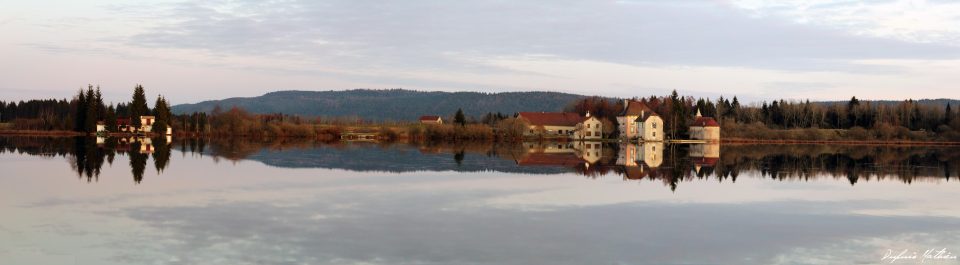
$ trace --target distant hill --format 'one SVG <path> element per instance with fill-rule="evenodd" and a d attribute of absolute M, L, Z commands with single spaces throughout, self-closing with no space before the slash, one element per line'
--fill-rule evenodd
<path fill-rule="evenodd" d="M 955 110 L 960 104 L 960 100 L 954 99 L 949 99 L 942 98 L 938 99 L 927 99 L 913 100 L 921 105 L 928 105 L 944 107 L 949 103 Z M 861 102 L 869 102 L 875 105 L 885 105 L 890 106 L 897 105 L 905 100 L 861 100 Z M 826 104 L 833 104 L 838 103 L 842 104 L 846 104 L 850 101 L 821 101 L 815 103 Z"/>
<path fill-rule="evenodd" d="M 500 112 L 506 114 L 511 114 L 522 111 L 559 111 L 574 101 L 588 96 L 554 92 L 513 92 L 491 93 L 469 92 L 429 92 L 398 89 L 384 90 L 356 89 L 343 91 L 281 91 L 268 93 L 262 96 L 245 98 L 233 98 L 200 102 L 195 104 L 184 104 L 172 106 L 172 111 L 177 114 L 199 111 L 209 112 L 219 105 L 225 110 L 235 106 L 240 107 L 254 113 L 279 113 L 309 116 L 340 117 L 355 116 L 371 120 L 414 120 L 423 115 L 439 115 L 445 118 L 450 117 L 460 108 L 468 115 L 479 117 L 489 112 Z"/>
<path fill-rule="evenodd" d="M 209 112 L 219 105 L 225 110 L 235 106 L 240 107 L 254 113 L 280 113 L 307 116 L 338 117 L 347 117 L 354 116 L 369 120 L 380 121 L 386 120 L 405 121 L 415 120 L 422 115 L 437 115 L 450 119 L 459 107 L 469 116 L 479 117 L 489 112 L 500 112 L 508 115 L 523 111 L 559 111 L 572 102 L 589 96 L 555 92 L 510 92 L 492 93 L 470 92 L 432 92 L 397 89 L 384 90 L 356 89 L 340 91 L 280 91 L 268 93 L 257 97 L 241 97 L 207 101 L 191 104 L 176 105 L 171 108 L 174 113 L 179 114 L 204 111 Z M 944 106 L 949 102 L 956 110 L 960 105 L 960 101 L 952 99 L 923 99 L 915 101 L 924 105 Z M 885 104 L 894 105 L 903 101 L 884 100 L 871 102 L 875 104 Z M 813 103 L 822 104 L 845 103 L 848 101 L 822 101 Z"/>

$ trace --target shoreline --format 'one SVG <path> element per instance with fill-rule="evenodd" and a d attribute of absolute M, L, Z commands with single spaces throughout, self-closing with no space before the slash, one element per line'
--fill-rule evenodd
<path fill-rule="evenodd" d="M 718 143 L 725 144 L 769 144 L 792 145 L 840 145 L 863 146 L 960 146 L 960 142 L 942 141 L 923 141 L 901 140 L 793 140 L 771 139 L 756 139 L 731 138 L 727 139 L 721 139 Z M 40 136 L 63 137 L 91 136 L 84 133 L 70 131 L 49 131 L 27 130 L 0 130 L 0 136 Z M 536 139 L 524 139 L 524 142 L 541 142 L 543 141 L 572 142 L 581 141 L 576 139 L 548 138 L 538 138 Z M 172 136 L 179 138 L 183 137 L 190 138 L 210 138 L 211 136 L 202 136 L 176 133 Z M 619 139 L 593 139 L 588 142 L 617 143 Z M 113 132 L 108 135 L 110 137 L 118 137 L 133 136 L 137 134 Z M 309 139 L 313 137 L 281 137 L 284 138 L 298 138 Z M 147 135 L 148 138 L 157 135 Z M 243 138 L 247 136 L 236 136 Z M 398 139 L 401 140 L 411 140 L 409 139 Z"/>
<path fill-rule="evenodd" d="M 63 131 L 59 130 L 49 131 L 27 130 L 0 130 L 0 136 L 84 136 L 87 134 L 73 131 Z"/>
<path fill-rule="evenodd" d="M 736 144 L 777 144 L 816 145 L 851 145 L 874 146 L 960 146 L 960 142 L 940 141 L 922 141 L 900 140 L 784 140 L 762 139 L 744 139 L 735 138 L 731 139 L 722 139 L 719 143 Z"/>

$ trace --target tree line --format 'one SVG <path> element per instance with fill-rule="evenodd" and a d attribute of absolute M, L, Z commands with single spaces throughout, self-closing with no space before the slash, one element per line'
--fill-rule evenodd
<path fill-rule="evenodd" d="M 155 121 L 152 125 L 155 131 L 165 131 L 171 123 L 173 116 L 170 110 L 170 105 L 163 96 L 158 96 L 153 109 L 148 106 L 143 86 L 138 84 L 134 88 L 133 94 L 130 102 L 123 102 L 116 104 L 105 104 L 99 86 L 88 85 L 87 89 L 80 89 L 74 97 L 69 100 L 65 99 L 52 99 L 11 102 L 0 101 L 0 123 L 10 123 L 14 129 L 25 130 L 71 131 L 85 133 L 95 133 L 97 122 L 102 122 L 107 130 L 111 132 L 117 132 L 120 119 L 130 119 L 130 125 L 137 127 L 141 126 L 140 116 L 155 116 Z"/>
<path fill-rule="evenodd" d="M 949 102 L 944 106 L 933 104 L 924 104 L 911 99 L 892 104 L 887 103 L 881 104 L 852 97 L 849 101 L 824 103 L 806 101 L 789 101 L 783 99 L 743 105 L 736 96 L 732 98 L 719 97 L 715 100 L 680 95 L 675 90 L 669 95 L 630 99 L 645 104 L 663 118 L 665 134 L 675 139 L 685 137 L 697 111 L 706 117 L 713 117 L 719 122 L 725 136 L 766 139 L 771 138 L 783 139 L 800 138 L 804 140 L 835 140 L 848 139 L 852 140 L 889 139 L 918 140 L 960 140 L 960 116 Z M 588 111 L 605 122 L 613 125 L 607 137 L 618 135 L 616 117 L 624 108 L 623 100 L 612 101 L 599 97 L 591 97 L 573 102 L 563 109 L 568 112 L 575 112 L 583 115 Z M 789 134 L 802 129 L 806 130 L 796 134 Z"/>
<path fill-rule="evenodd" d="M 664 119 L 664 133 L 672 139 L 684 139 L 697 111 L 704 116 L 713 117 L 721 124 L 724 137 L 758 139 L 829 140 L 960 140 L 960 116 L 952 105 L 925 104 L 914 100 L 905 100 L 897 103 L 865 101 L 854 97 L 844 102 L 814 102 L 782 99 L 743 105 L 737 97 L 711 99 L 680 95 L 676 90 L 665 96 L 636 97 L 631 99 L 645 104 Z M 158 96 L 153 108 L 149 108 L 142 85 L 136 85 L 131 101 L 105 105 L 98 86 L 82 89 L 70 100 L 35 100 L 15 102 L 0 102 L 0 122 L 13 124 L 13 128 L 25 130 L 69 130 L 88 133 L 94 130 L 98 121 L 103 121 L 109 130 L 116 131 L 118 118 L 131 117 L 132 126 L 140 126 L 140 115 L 152 115 L 156 117 L 155 129 L 162 130 L 169 126 L 180 132 L 197 135 L 292 136 L 312 136 L 337 137 L 344 125 L 361 125 L 367 123 L 359 118 L 309 118 L 281 113 L 256 114 L 235 107 L 225 111 L 217 105 L 212 112 L 196 112 L 173 116 L 165 98 Z M 517 131 L 523 124 L 513 120 L 517 113 L 489 112 L 477 118 L 461 108 L 450 116 L 448 121 L 460 127 L 412 128 L 397 133 L 428 139 L 441 138 L 469 131 L 472 136 L 464 138 L 494 138 Z M 588 112 L 602 121 L 606 138 L 615 138 L 619 133 L 616 118 L 624 109 L 625 100 L 593 96 L 574 100 L 561 110 L 584 115 Z M 381 122 L 381 126 L 410 126 L 409 122 Z M 468 130 L 464 130 L 468 125 L 477 125 Z M 482 124 L 489 128 L 481 130 Z"/>

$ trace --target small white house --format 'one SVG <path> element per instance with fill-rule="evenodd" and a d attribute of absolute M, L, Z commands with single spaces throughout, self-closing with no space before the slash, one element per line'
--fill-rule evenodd
<path fill-rule="evenodd" d="M 709 117 L 703 117 L 698 109 L 695 119 L 694 123 L 689 127 L 690 138 L 696 140 L 705 140 L 709 142 L 716 142 L 720 141 L 720 125 L 713 118 Z"/>
<path fill-rule="evenodd" d="M 603 126 L 601 121 L 595 117 L 591 115 L 589 111 L 588 111 L 580 123 L 577 124 L 574 130 L 574 138 L 580 140 L 598 140 L 603 138 Z"/>
<path fill-rule="evenodd" d="M 141 126 L 140 131 L 146 133 L 152 132 L 152 128 L 155 121 L 156 120 L 154 116 L 140 116 L 141 124 Z"/>
<path fill-rule="evenodd" d="M 96 133 L 99 134 L 104 134 L 108 133 L 104 122 L 102 121 L 98 121 L 96 124 Z"/>
<path fill-rule="evenodd" d="M 421 116 L 418 121 L 422 124 L 443 124 L 443 120 L 440 116 L 430 115 L 424 115 L 426 116 Z"/>

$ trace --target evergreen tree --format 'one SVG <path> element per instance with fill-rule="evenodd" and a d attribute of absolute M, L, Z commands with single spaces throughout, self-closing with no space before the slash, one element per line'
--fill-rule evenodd
<path fill-rule="evenodd" d="M 90 84 L 86 93 L 86 103 L 85 110 L 84 131 L 88 133 L 92 133 L 96 131 L 96 124 L 98 120 L 97 113 L 97 105 L 95 92 Z"/>
<path fill-rule="evenodd" d="M 676 139 L 679 132 L 680 125 L 685 119 L 683 103 L 679 96 L 677 91 L 673 90 L 670 97 L 670 122 L 671 120 L 669 131 L 672 139 Z"/>
<path fill-rule="evenodd" d="M 87 99 L 83 89 L 81 88 L 78 93 L 75 102 L 72 107 L 74 119 L 74 131 L 81 132 L 85 131 L 86 116 L 87 112 L 86 113 Z"/>
<path fill-rule="evenodd" d="M 954 118 L 954 114 L 951 107 L 951 104 L 948 102 L 945 109 L 944 119 L 942 123 L 942 124 L 947 125 L 949 126 L 952 122 Z"/>
<path fill-rule="evenodd" d="M 735 121 L 740 122 L 741 120 L 740 116 L 741 110 L 740 102 L 736 96 L 735 95 L 731 104 L 731 115 L 734 117 Z"/>
<path fill-rule="evenodd" d="M 153 113 L 156 118 L 155 123 L 153 127 L 154 132 L 165 133 L 167 127 L 171 123 L 172 119 L 172 115 L 169 107 L 166 101 L 162 96 L 158 96 Z"/>
<path fill-rule="evenodd" d="M 117 116 L 114 108 L 111 104 L 105 111 L 104 120 L 106 129 L 109 131 L 114 132 L 117 130 Z"/>
<path fill-rule="evenodd" d="M 465 126 L 466 122 L 466 119 L 462 109 L 458 109 L 454 117 L 454 123 L 463 126 Z"/>
<path fill-rule="evenodd" d="M 106 118 L 106 107 L 103 101 L 102 94 L 99 85 L 96 88 L 95 95 L 95 99 L 97 110 L 97 119 L 98 121 L 107 119 Z"/>
<path fill-rule="evenodd" d="M 144 116 L 149 114 L 150 110 L 147 103 L 144 90 L 142 86 L 138 84 L 135 88 L 133 95 L 132 100 L 129 106 L 129 113 L 132 125 L 137 127 L 141 126 L 140 121 L 140 116 Z"/>

